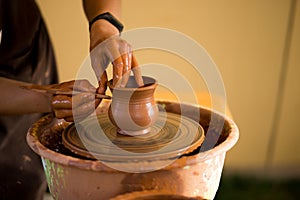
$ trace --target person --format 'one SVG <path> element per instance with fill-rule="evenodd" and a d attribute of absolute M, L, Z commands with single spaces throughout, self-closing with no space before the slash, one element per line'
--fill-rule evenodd
<path fill-rule="evenodd" d="M 73 110 L 79 110 L 81 117 L 85 117 L 92 112 L 101 100 L 95 100 L 90 91 L 105 94 L 107 78 L 105 68 L 109 61 L 113 63 L 113 85 L 124 88 L 129 70 L 134 69 L 137 82 L 142 84 L 139 70 L 137 70 L 137 62 L 128 43 L 119 37 L 120 27 L 111 18 L 117 21 L 120 17 L 121 0 L 83 0 L 83 6 L 87 19 L 90 23 L 90 45 L 92 66 L 100 84 L 97 89 L 86 80 L 74 80 L 62 83 L 58 83 L 57 71 L 54 54 L 44 21 L 35 0 L 0 0 L 0 29 L 1 33 L 0 50 L 0 89 L 1 93 L 0 104 L 0 199 L 42 199 L 46 188 L 45 177 L 39 157 L 28 147 L 25 136 L 29 127 L 45 113 L 52 112 L 59 118 L 63 118 L 69 121 L 75 120 Z M 75 96 L 44 94 L 25 89 L 21 87 L 43 85 L 47 88 L 69 90 L 78 90 L 83 91 Z M 97 46 L 103 42 L 107 42 L 107 51 L 97 50 Z M 77 104 L 71 103 L 75 99 L 80 99 Z M 106 13 L 110 16 L 97 17 Z"/>

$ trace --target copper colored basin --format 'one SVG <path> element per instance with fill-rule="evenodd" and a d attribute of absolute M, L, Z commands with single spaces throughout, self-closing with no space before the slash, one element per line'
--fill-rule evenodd
<path fill-rule="evenodd" d="M 111 199 L 112 200 L 204 200 L 203 198 L 199 197 L 188 197 L 180 195 L 172 194 L 168 194 L 167 192 L 159 191 L 145 191 L 143 192 L 135 192 L 122 195 L 120 195 Z"/>
<path fill-rule="evenodd" d="M 166 191 L 168 194 L 179 195 L 187 197 L 201 197 L 205 199 L 213 199 L 218 188 L 226 153 L 230 149 L 234 146 L 238 139 L 238 128 L 232 120 L 225 116 L 206 108 L 194 105 L 174 103 L 173 102 L 158 102 L 161 108 L 169 112 L 183 115 L 198 122 L 203 127 L 205 134 L 205 139 L 202 145 L 191 153 L 183 155 L 166 166 L 160 169 L 143 173 L 130 173 L 118 170 L 98 160 L 86 159 L 73 154 L 62 145 L 61 135 L 64 130 L 69 124 L 64 121 L 55 119 L 50 115 L 44 117 L 31 126 L 28 132 L 27 137 L 28 144 L 37 154 L 41 156 L 49 188 L 54 199 L 87 199 L 91 200 L 95 199 L 110 199 L 119 195 L 133 192 L 152 191 Z M 162 158 L 156 160 L 132 163 L 130 162 L 114 162 L 115 165 L 127 167 L 133 164 L 146 170 L 149 165 L 165 162 Z M 108 107 L 103 107 L 101 112 L 107 112 Z"/>

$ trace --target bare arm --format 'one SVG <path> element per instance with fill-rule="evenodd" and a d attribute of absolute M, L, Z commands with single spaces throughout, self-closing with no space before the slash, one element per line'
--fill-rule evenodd
<path fill-rule="evenodd" d="M 121 13 L 121 0 L 83 0 L 83 5 L 86 16 L 88 21 L 91 21 L 93 18 L 102 13 L 109 12 L 113 15 L 118 19 L 120 19 Z M 118 35 L 119 33 L 118 29 L 108 22 L 108 21 L 101 19 L 102 20 L 97 20 L 92 26 L 90 32 L 90 49 L 92 49 L 100 43 L 106 39 L 114 35 Z"/>
<path fill-rule="evenodd" d="M 138 66 L 137 60 L 133 54 L 131 45 L 125 41 L 119 38 L 119 30 L 115 27 L 109 22 L 103 19 L 101 19 L 94 22 L 90 30 L 90 50 L 96 49 L 97 45 L 101 43 L 106 40 L 106 44 L 98 46 L 100 49 L 95 51 L 91 57 L 95 56 L 104 60 L 102 55 L 96 53 L 104 50 L 102 49 L 109 49 L 109 52 L 105 52 L 110 56 L 106 56 L 113 58 L 109 61 L 113 64 L 113 86 L 123 87 L 126 85 L 130 74 L 130 70 L 133 70 L 138 85 L 142 86 L 143 82 L 140 70 Z M 83 0 L 83 4 L 85 13 L 87 17 L 88 21 L 90 21 L 98 15 L 106 12 L 110 12 L 114 17 L 120 20 L 121 12 L 121 0 Z M 99 81 L 101 75 L 102 70 L 103 72 L 103 67 L 106 68 L 106 61 L 101 64 L 96 62 L 92 64 L 97 77 Z M 91 59 L 94 60 L 99 60 L 97 59 Z"/>
<path fill-rule="evenodd" d="M 87 17 L 88 21 L 90 21 L 96 16 L 99 14 L 106 12 L 110 12 L 112 14 L 117 18 L 120 18 L 121 8 L 121 0 L 83 0 L 83 4 L 85 13 Z"/>
<path fill-rule="evenodd" d="M 100 86 L 98 90 L 86 80 L 74 80 L 57 84 L 47 85 L 36 85 L 0 77 L 0 88 L 1 92 L 0 105 L 0 115 L 20 115 L 34 113 L 44 113 L 53 112 L 57 118 L 62 118 L 68 121 L 74 121 L 74 118 L 82 120 L 94 111 L 101 101 L 101 99 L 95 97 L 96 89 L 99 94 L 104 94 L 105 88 Z M 42 93 L 31 90 L 33 89 L 37 89 L 42 91 L 50 89 L 59 90 L 67 92 L 71 92 L 74 90 L 82 92 L 72 95 L 53 95 L 50 93 Z M 24 89 L 20 86 L 26 87 L 28 89 Z"/>
<path fill-rule="evenodd" d="M 32 84 L 17 81 L 1 77 L 0 78 L 0 89 L 1 93 L 0 104 L 0 115 L 16 115 L 21 114 L 38 113 L 42 113 L 51 112 L 51 99 L 49 96 L 20 88 L 21 85 L 30 85 Z"/>

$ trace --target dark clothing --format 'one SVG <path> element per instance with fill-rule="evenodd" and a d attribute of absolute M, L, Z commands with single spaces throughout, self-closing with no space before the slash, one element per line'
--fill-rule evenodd
<path fill-rule="evenodd" d="M 0 0 L 0 30 L 2 30 L 2 39 L 0 45 L 0 76 L 16 80 L 38 84 L 52 84 L 58 82 L 56 67 L 53 50 L 48 36 L 46 28 L 38 8 L 34 0 Z M 26 142 L 26 136 L 28 128 L 38 119 L 41 117 L 41 114 L 31 114 L 33 115 L 15 116 L 0 116 L 0 200 L 12 199 L 33 200 L 42 198 L 46 188 L 45 177 L 39 156 L 34 153 L 28 146 Z"/>

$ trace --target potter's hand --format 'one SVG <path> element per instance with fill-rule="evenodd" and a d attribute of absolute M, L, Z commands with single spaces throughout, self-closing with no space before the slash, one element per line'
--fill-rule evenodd
<path fill-rule="evenodd" d="M 98 79 L 104 74 L 107 67 L 110 62 L 113 66 L 113 87 L 125 87 L 128 81 L 131 70 L 133 71 L 136 81 L 139 86 L 143 86 L 143 82 L 140 70 L 138 66 L 137 60 L 133 54 L 131 46 L 124 40 L 119 37 L 119 33 L 117 29 L 105 20 L 100 20 L 92 26 L 90 33 L 90 38 L 91 60 L 92 66 L 95 72 Z"/>
<path fill-rule="evenodd" d="M 53 95 L 52 102 L 52 108 L 57 118 L 62 118 L 70 122 L 74 121 L 74 119 L 78 120 L 82 120 L 93 112 L 94 112 L 96 107 L 98 106 L 102 99 L 95 98 L 95 93 L 104 94 L 106 89 L 106 84 L 98 83 L 101 85 L 97 89 L 93 86 L 86 80 L 75 80 L 67 82 L 52 85 L 48 85 L 50 89 L 58 89 L 61 91 L 69 91 L 74 95 Z M 106 76 L 101 77 L 105 83 Z"/>

